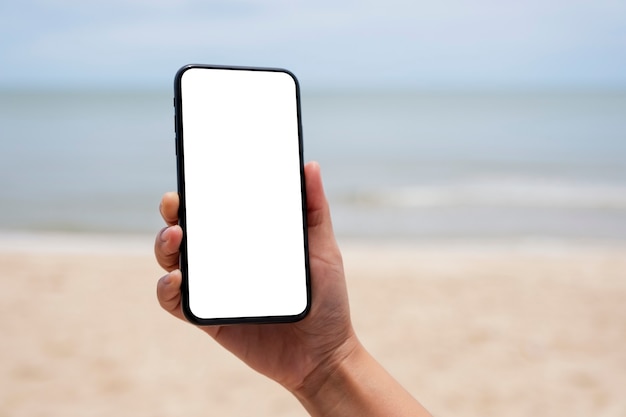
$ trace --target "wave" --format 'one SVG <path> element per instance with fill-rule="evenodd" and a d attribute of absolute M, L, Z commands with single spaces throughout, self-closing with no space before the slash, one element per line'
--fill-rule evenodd
<path fill-rule="evenodd" d="M 344 204 L 378 207 L 415 208 L 461 207 L 527 208 L 588 209 L 626 210 L 626 185 L 616 184 L 591 184 L 549 180 L 519 179 L 485 179 L 433 185 L 417 185 L 354 190 L 340 193 L 336 198 Z"/>

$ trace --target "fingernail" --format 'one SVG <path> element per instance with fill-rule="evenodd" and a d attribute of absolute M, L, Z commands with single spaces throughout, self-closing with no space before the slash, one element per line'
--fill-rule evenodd
<path fill-rule="evenodd" d="M 167 241 L 170 233 L 170 228 L 168 227 L 162 230 L 160 234 L 159 239 L 164 242 Z"/>

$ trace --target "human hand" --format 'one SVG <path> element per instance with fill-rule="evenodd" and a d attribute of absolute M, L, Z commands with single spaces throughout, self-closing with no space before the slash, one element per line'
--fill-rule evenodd
<path fill-rule="evenodd" d="M 305 181 L 307 196 L 307 215 L 312 301 L 310 313 L 300 322 L 285 324 L 245 324 L 225 326 L 198 326 L 205 332 L 255 370 L 269 377 L 294 392 L 306 384 L 322 383 L 323 376 L 330 371 L 360 345 L 351 325 L 342 258 L 334 236 L 328 203 L 324 194 L 319 165 L 313 162 L 305 165 Z M 168 273 L 160 279 L 157 285 L 157 295 L 160 305 L 175 317 L 185 320 L 181 308 L 181 297 L 180 288 L 182 277 L 179 267 L 179 248 L 182 238 L 182 229 L 177 225 L 179 201 L 177 193 L 171 192 L 164 195 L 160 207 L 161 214 L 168 226 L 162 229 L 155 240 L 155 254 L 158 262 Z"/>

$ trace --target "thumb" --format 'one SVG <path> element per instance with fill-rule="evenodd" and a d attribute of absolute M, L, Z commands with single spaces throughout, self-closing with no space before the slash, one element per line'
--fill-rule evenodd
<path fill-rule="evenodd" d="M 323 242 L 334 242 L 335 241 L 331 218 L 329 205 L 324 190 L 321 175 L 320 165 L 316 162 L 308 162 L 304 167 L 307 203 L 307 226 L 310 239 Z"/>

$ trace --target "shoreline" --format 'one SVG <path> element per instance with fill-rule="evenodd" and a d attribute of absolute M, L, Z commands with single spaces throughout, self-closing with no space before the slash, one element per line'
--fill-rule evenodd
<path fill-rule="evenodd" d="M 353 252 L 374 250 L 388 252 L 399 251 L 403 253 L 409 250 L 435 250 L 442 249 L 467 252 L 495 252 L 508 251 L 542 253 L 557 253 L 562 251 L 609 250 L 626 250 L 626 240 L 603 238 L 522 237 L 440 237 L 434 238 L 386 237 L 377 238 L 367 237 L 339 237 L 337 239 L 341 249 Z M 127 254 L 131 255 L 152 254 L 155 234 L 130 234 L 82 232 L 80 233 L 55 231 L 51 232 L 14 231 L 0 230 L 0 252 L 40 253 L 115 254 Z"/>
<path fill-rule="evenodd" d="M 51 232 L 9 231 L 0 230 L 0 252 L 5 253 L 13 252 L 28 253 L 99 254 L 117 254 L 126 253 L 130 255 L 151 254 L 154 242 L 154 235 L 142 234 L 123 234 Z"/>

